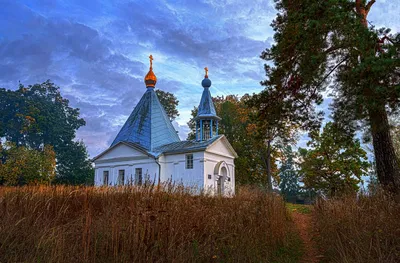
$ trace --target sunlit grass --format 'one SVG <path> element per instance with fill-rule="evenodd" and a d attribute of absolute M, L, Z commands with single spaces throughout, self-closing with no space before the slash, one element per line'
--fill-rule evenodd
<path fill-rule="evenodd" d="M 287 207 L 289 211 L 293 212 L 297 212 L 301 214 L 310 214 L 312 211 L 312 206 L 310 205 L 294 204 L 290 203 L 286 203 L 286 207 Z"/>
<path fill-rule="evenodd" d="M 315 206 L 314 214 L 316 223 L 317 239 L 321 251 L 329 262 L 361 262 L 365 263 L 380 262 L 390 263 L 399 262 L 400 256 L 400 204 L 390 197 L 382 193 L 370 196 L 363 195 L 355 196 L 350 196 L 338 199 L 323 201 L 319 201 Z"/>
<path fill-rule="evenodd" d="M 293 249 L 299 242 L 293 229 L 288 212 L 282 199 L 256 190 L 239 189 L 237 195 L 231 198 L 192 195 L 187 189 L 171 186 L 164 186 L 162 190 L 157 187 L 150 186 L 140 188 L 132 187 L 110 188 L 76 187 L 26 187 L 18 188 L 4 187 L 0 188 L 0 262 L 183 262 L 294 262 L 299 255 Z"/>

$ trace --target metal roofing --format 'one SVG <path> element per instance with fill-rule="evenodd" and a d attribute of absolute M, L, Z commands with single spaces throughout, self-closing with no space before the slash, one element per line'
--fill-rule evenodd
<path fill-rule="evenodd" d="M 171 143 L 169 144 L 163 145 L 154 149 L 153 152 L 154 155 L 157 156 L 161 154 L 166 154 L 179 153 L 188 152 L 199 151 L 204 150 L 213 143 L 222 137 L 224 135 L 218 135 L 220 136 L 215 136 L 209 140 L 203 141 L 190 140 Z"/>
<path fill-rule="evenodd" d="M 204 87 L 204 88 L 201 99 L 198 109 L 198 113 L 197 114 L 196 119 L 199 118 L 209 117 L 213 118 L 220 119 L 217 115 L 216 112 L 209 88 L 210 87 Z"/>
<path fill-rule="evenodd" d="M 179 136 L 170 121 L 153 88 L 150 86 L 132 112 L 122 128 L 111 145 L 111 147 L 120 142 L 130 142 L 141 146 L 150 152 L 154 149 L 162 145 L 168 144 L 176 142 L 180 142 Z"/>
<path fill-rule="evenodd" d="M 232 153 L 234 157 L 239 157 L 235 151 L 230 144 L 224 135 L 220 135 L 212 138 L 206 141 L 197 141 L 193 140 L 189 141 L 183 141 L 171 143 L 154 148 L 152 152 L 151 152 L 144 148 L 140 145 L 136 143 L 128 142 L 121 141 L 112 146 L 108 149 L 94 158 L 93 161 L 95 161 L 118 145 L 120 144 L 124 144 L 151 156 L 155 158 L 163 154 L 175 154 L 193 152 L 200 151 L 204 151 L 211 145 L 215 142 L 221 139 Z"/>

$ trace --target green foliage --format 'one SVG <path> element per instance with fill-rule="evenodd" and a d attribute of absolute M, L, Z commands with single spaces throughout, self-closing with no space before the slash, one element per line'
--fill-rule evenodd
<path fill-rule="evenodd" d="M 279 187 L 282 195 L 286 200 L 295 199 L 299 193 L 300 189 L 298 178 L 298 173 L 295 169 L 294 164 L 294 154 L 290 145 L 286 145 L 283 150 L 283 157 L 282 164 L 279 170 L 280 182 Z"/>
<path fill-rule="evenodd" d="M 24 146 L 17 146 L 12 143 L 6 143 L 4 149 L 0 144 L 0 157 L 3 161 L 0 164 L 0 185 L 5 185 L 12 186 L 30 184 L 28 185 L 49 184 L 54 179 L 56 162 L 55 159 L 55 154 L 51 146 L 47 145 L 41 150 L 30 149 Z"/>
<path fill-rule="evenodd" d="M 25 146 L 26 148 L 40 150 L 46 145 L 51 145 L 56 153 L 57 167 L 56 178 L 62 178 L 63 183 L 74 184 L 78 182 L 86 182 L 86 178 L 92 172 L 90 162 L 87 157 L 86 149 L 82 143 L 74 142 L 75 138 L 76 130 L 85 125 L 85 121 L 79 117 L 79 109 L 73 108 L 69 106 L 69 101 L 61 96 L 59 88 L 49 81 L 40 84 L 30 85 L 26 87 L 20 84 L 18 89 L 14 91 L 0 88 L 0 137 L 14 143 L 18 146 Z M 76 178 L 84 175 L 85 177 L 78 180 Z"/>
<path fill-rule="evenodd" d="M 249 112 L 249 117 L 252 123 L 252 129 L 253 135 L 262 147 L 261 151 L 261 156 L 265 163 L 267 174 L 267 180 L 268 190 L 272 192 L 272 179 L 273 175 L 271 162 L 273 162 L 272 157 L 273 154 L 280 151 L 279 147 L 283 144 L 294 144 L 296 141 L 298 128 L 301 126 L 296 119 L 291 119 L 285 109 L 285 107 L 282 101 L 276 100 L 273 104 L 268 106 L 268 108 L 264 102 L 266 93 L 262 92 L 259 94 L 254 94 L 246 103 L 251 110 Z"/>
<path fill-rule="evenodd" d="M 171 119 L 169 120 L 174 120 L 178 115 L 179 117 L 179 111 L 178 113 L 177 107 L 179 103 L 179 101 L 173 93 L 163 91 L 158 89 L 158 90 L 155 91 L 168 116 Z"/>
<path fill-rule="evenodd" d="M 359 140 L 355 139 L 340 127 L 333 123 L 327 123 L 323 130 L 322 134 L 316 131 L 311 133 L 311 140 L 308 144 L 309 150 L 300 148 L 299 152 L 303 160 L 300 164 L 300 173 L 305 186 L 314 190 L 324 195 L 331 196 L 336 196 L 344 193 L 355 192 L 359 189 L 358 185 L 361 181 L 361 177 L 368 173 L 369 164 L 367 160 L 367 154 L 361 147 Z"/>
<path fill-rule="evenodd" d="M 400 76 L 399 72 L 400 38 L 399 34 L 391 34 L 389 29 L 368 28 L 367 15 L 375 1 L 351 0 L 302 0 L 296 1 L 278 0 L 276 5 L 279 12 L 272 25 L 275 32 L 274 38 L 276 42 L 273 46 L 262 53 L 262 58 L 273 63 L 264 66 L 268 79 L 262 83 L 266 88 L 262 93 L 262 102 L 265 109 L 274 108 L 277 103 L 283 115 L 300 125 L 302 129 L 314 130 L 319 127 L 322 117 L 322 112 L 317 112 L 315 106 L 323 102 L 323 93 L 331 82 L 335 85 L 330 86 L 332 96 L 334 96 L 333 110 L 335 120 L 345 125 L 347 130 L 351 132 L 363 126 L 367 127 L 372 136 L 377 163 L 378 180 L 392 191 L 400 191 L 400 173 L 389 131 L 388 115 L 400 108 Z"/>
<path fill-rule="evenodd" d="M 61 159 L 66 161 L 60 162 L 57 166 L 57 171 L 59 175 L 54 182 L 58 184 L 83 185 L 94 185 L 94 168 L 91 161 L 89 160 L 87 151 L 86 147 L 82 141 L 76 142 L 74 141 L 69 144 L 64 146 L 61 150 L 59 155 Z"/>
<path fill-rule="evenodd" d="M 265 145 L 259 142 L 254 134 L 253 128 L 254 126 L 249 116 L 250 109 L 247 104 L 247 101 L 252 98 L 247 93 L 240 98 L 236 96 L 232 95 L 224 97 L 218 97 L 214 98 L 214 102 L 218 116 L 221 117 L 219 133 L 225 135 L 232 145 L 239 157 L 235 159 L 235 166 L 236 182 L 239 184 L 255 184 L 267 186 L 266 182 L 267 172 L 264 154 L 266 151 Z M 271 165 L 271 173 L 277 174 L 276 172 L 277 168 L 273 159 Z"/>
<path fill-rule="evenodd" d="M 187 140 L 194 140 L 196 135 L 195 133 L 196 125 L 196 121 L 195 123 L 194 119 L 197 115 L 198 111 L 198 108 L 195 106 L 191 111 L 191 118 L 187 124 L 190 130 L 190 132 L 188 134 Z M 221 133 L 220 131 L 219 133 Z"/>

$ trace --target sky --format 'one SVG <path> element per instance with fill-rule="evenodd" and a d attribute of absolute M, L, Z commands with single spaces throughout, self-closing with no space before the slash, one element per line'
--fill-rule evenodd
<path fill-rule="evenodd" d="M 259 82 L 266 78 L 263 67 L 264 61 L 259 58 L 262 51 L 273 44 L 273 31 L 270 25 L 276 14 L 273 0 L 255 0 L 249 1 L 235 0 L 173 1 L 83 0 L 40 0 L 34 1 L 0 0 L 0 88 L 17 89 L 19 81 L 25 85 L 40 83 L 49 79 L 61 88 L 62 95 L 70 100 L 70 106 L 78 108 L 87 125 L 78 130 L 77 139 L 85 141 L 91 158 L 107 149 L 145 91 L 144 77 L 148 71 L 150 53 L 154 57 L 153 68 L 158 80 L 156 88 L 174 93 L 178 99 L 180 116 L 173 123 L 181 138 L 185 140 L 189 130 L 186 124 L 189 120 L 191 109 L 199 104 L 203 88 L 201 82 L 204 76 L 204 67 L 209 67 L 209 77 L 212 81 L 211 92 L 213 96 L 259 92 L 263 89 Z M 396 32 L 400 31 L 400 0 L 378 0 L 374 5 L 368 19 L 378 27 L 385 26 Z M 321 106 L 327 111 L 329 99 Z M 305 144 L 304 138 L 299 144 Z"/>

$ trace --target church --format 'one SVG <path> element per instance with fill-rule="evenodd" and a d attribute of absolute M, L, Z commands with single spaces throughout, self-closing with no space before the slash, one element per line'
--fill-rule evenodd
<path fill-rule="evenodd" d="M 154 90 L 157 80 L 153 71 L 152 62 L 154 57 L 150 56 L 150 68 L 148 73 L 145 77 L 146 90 L 138 103 L 117 135 L 109 148 L 93 159 L 95 166 L 95 186 L 141 185 L 147 183 L 158 183 L 170 182 L 203 191 L 210 194 L 231 195 L 235 194 L 235 170 L 234 159 L 238 156 L 225 136 L 218 133 L 219 122 L 221 118 L 217 116 L 210 92 L 211 81 L 208 77 L 208 68 L 201 83 L 203 88 L 203 92 L 198 108 L 198 112 L 195 118 L 196 127 L 194 140 L 181 141 Z"/>

